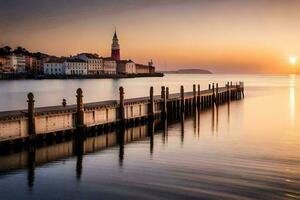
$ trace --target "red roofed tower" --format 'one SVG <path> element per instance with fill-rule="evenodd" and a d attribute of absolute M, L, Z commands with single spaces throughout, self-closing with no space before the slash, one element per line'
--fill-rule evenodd
<path fill-rule="evenodd" d="M 112 40 L 112 42 L 111 57 L 115 60 L 120 60 L 120 50 L 119 41 L 117 36 L 116 29 Z"/>

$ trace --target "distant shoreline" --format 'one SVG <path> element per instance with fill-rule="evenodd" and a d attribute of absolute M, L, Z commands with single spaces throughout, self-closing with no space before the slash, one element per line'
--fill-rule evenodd
<path fill-rule="evenodd" d="M 35 80 L 54 79 L 115 79 L 136 78 L 155 77 L 162 77 L 165 75 L 162 73 L 160 73 L 156 72 L 158 73 L 144 74 L 111 74 L 91 75 L 43 75 L 36 75 L 28 74 L 0 73 L 0 80 Z"/>

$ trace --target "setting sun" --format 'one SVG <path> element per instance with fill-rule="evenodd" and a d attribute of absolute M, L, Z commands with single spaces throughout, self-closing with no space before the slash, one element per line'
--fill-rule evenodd
<path fill-rule="evenodd" d="M 297 58 L 294 56 L 290 56 L 289 59 L 290 64 L 295 65 L 297 62 Z"/>

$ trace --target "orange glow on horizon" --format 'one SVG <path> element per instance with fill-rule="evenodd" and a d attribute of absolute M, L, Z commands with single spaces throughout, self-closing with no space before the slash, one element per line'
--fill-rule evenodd
<path fill-rule="evenodd" d="M 53 19 L 42 15 L 33 19 L 19 20 L 3 28 L 0 45 L 22 46 L 32 51 L 41 51 L 52 55 L 67 56 L 76 54 L 80 52 L 88 52 L 97 53 L 104 56 L 109 56 L 112 36 L 116 24 L 121 48 L 121 56 L 125 59 L 132 59 L 138 62 L 147 63 L 150 59 L 154 60 L 157 70 L 172 70 L 180 68 L 204 68 L 214 72 L 243 73 L 300 73 L 299 68 L 294 60 L 287 62 L 286 58 L 293 54 L 300 55 L 300 30 L 298 26 L 300 15 L 299 8 L 300 2 L 292 0 L 278 1 L 276 5 L 271 1 L 263 1 L 258 5 L 250 1 L 222 2 L 218 3 L 194 1 L 189 0 L 184 3 L 174 3 L 166 1 L 168 3 L 154 3 L 150 5 L 145 1 L 131 6 L 124 4 L 118 7 L 109 3 L 92 7 L 87 10 L 79 6 L 75 16 L 74 11 L 54 12 Z"/>

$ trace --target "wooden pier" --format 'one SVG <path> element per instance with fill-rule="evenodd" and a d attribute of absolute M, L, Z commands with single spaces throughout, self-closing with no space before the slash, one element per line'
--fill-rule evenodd
<path fill-rule="evenodd" d="M 68 135 L 79 134 L 84 135 L 86 131 L 91 130 L 112 129 L 116 128 L 121 129 L 136 123 L 144 123 L 148 121 L 159 120 L 163 120 L 173 118 L 179 118 L 186 113 L 190 113 L 197 109 L 201 111 L 215 106 L 244 98 L 244 84 L 241 82 L 234 84 L 228 82 L 225 87 L 221 87 L 217 84 L 209 84 L 208 89 L 202 91 L 200 85 L 193 85 L 191 92 L 184 92 L 184 86 L 180 87 L 179 93 L 169 94 L 169 87 L 161 87 L 161 95 L 154 95 L 154 90 L 151 86 L 148 97 L 125 99 L 123 86 L 119 88 L 119 92 L 120 96 L 119 100 L 115 100 L 90 103 L 84 103 L 84 93 L 80 88 L 76 91 L 77 105 L 66 105 L 65 99 L 61 106 L 44 107 L 36 108 L 34 105 L 35 101 L 33 93 L 28 93 L 28 108 L 25 110 L 21 110 L 0 112 L 0 147 L 13 144 L 22 144 L 37 140 L 40 141 L 47 140 L 48 136 L 63 137 Z"/>

